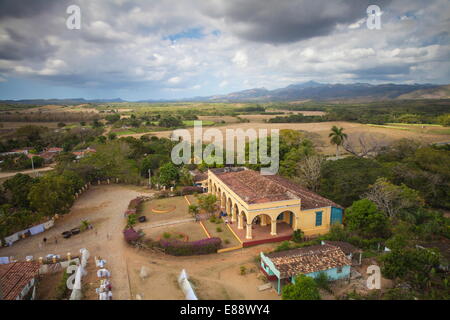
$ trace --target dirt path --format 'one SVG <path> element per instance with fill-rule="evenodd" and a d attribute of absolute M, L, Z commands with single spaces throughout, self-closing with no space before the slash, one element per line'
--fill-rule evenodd
<path fill-rule="evenodd" d="M 32 169 L 20 171 L 8 172 L 0 172 L 0 179 L 2 179 L 12 177 L 19 173 L 26 174 L 31 174 L 35 172 L 45 172 L 50 171 L 54 169 L 53 167 L 43 167 L 45 168 L 40 168 L 36 169 L 33 171 Z"/>

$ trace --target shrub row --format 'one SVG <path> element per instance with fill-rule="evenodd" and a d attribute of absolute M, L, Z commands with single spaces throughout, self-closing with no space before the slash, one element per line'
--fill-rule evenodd
<path fill-rule="evenodd" d="M 196 241 L 190 242 L 185 242 L 177 240 L 163 239 L 160 240 L 160 246 L 164 249 L 165 253 L 177 256 L 183 256 L 196 255 L 216 253 L 221 247 L 221 239 L 216 237 L 217 238 L 208 238 Z"/>
<path fill-rule="evenodd" d="M 198 194 L 203 193 L 203 189 L 202 187 L 194 186 L 187 186 L 182 189 L 182 195 L 190 195 L 196 193 Z"/>

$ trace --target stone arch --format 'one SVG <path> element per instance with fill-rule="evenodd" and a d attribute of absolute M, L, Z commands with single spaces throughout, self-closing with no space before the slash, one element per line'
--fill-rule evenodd
<path fill-rule="evenodd" d="M 252 224 L 256 224 L 262 226 L 266 226 L 271 224 L 272 219 L 270 215 L 263 213 L 262 213 L 255 216 L 252 221 Z"/>
<path fill-rule="evenodd" d="M 285 210 L 277 215 L 277 219 L 276 217 L 277 222 L 284 222 L 290 225 L 292 229 L 293 227 L 294 229 L 296 217 L 295 213 L 289 210 Z"/>

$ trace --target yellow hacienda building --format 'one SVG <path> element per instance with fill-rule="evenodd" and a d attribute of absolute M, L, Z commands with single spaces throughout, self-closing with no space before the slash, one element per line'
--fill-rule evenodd
<path fill-rule="evenodd" d="M 293 183 L 286 179 L 276 175 L 272 176 L 264 176 L 255 171 L 244 168 L 209 169 L 207 181 L 208 192 L 216 195 L 220 202 L 222 210 L 231 218 L 230 225 L 237 235 L 243 239 L 243 244 L 259 242 L 260 243 L 286 240 L 290 238 L 294 230 L 301 229 L 306 237 L 311 237 L 327 233 L 333 223 L 342 223 L 343 208 L 337 204 L 319 195 Z"/>

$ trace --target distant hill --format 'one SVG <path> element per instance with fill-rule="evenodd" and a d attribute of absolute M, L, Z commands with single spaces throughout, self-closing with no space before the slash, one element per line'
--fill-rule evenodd
<path fill-rule="evenodd" d="M 99 103 L 126 102 L 120 98 L 112 99 L 99 99 L 87 100 L 83 98 L 75 98 L 73 99 L 35 99 L 13 100 L 0 100 L 1 103 L 12 104 L 16 104 L 37 105 L 41 106 L 48 105 L 76 105 L 90 103 Z"/>
<path fill-rule="evenodd" d="M 420 93 L 416 94 L 417 91 L 423 91 L 424 98 L 440 98 L 438 92 L 443 91 L 442 87 L 449 87 L 430 84 L 413 84 L 409 85 L 397 84 L 388 84 L 374 85 L 365 83 L 345 84 L 327 84 L 310 81 L 305 83 L 295 84 L 283 88 L 272 90 L 268 90 L 264 88 L 253 89 L 222 95 L 212 96 L 203 98 L 204 101 L 232 102 L 245 101 L 249 102 L 268 101 L 284 101 L 305 100 L 309 99 L 314 100 L 346 100 L 350 99 L 381 100 L 396 99 L 402 97 L 406 98 L 409 93 L 413 97 L 422 95 Z M 426 95 L 427 92 L 436 92 L 436 94 L 430 94 Z M 442 98 L 447 96 L 441 94 Z"/>
<path fill-rule="evenodd" d="M 434 87 L 436 88 L 422 89 L 418 90 L 405 94 L 399 96 L 398 99 L 450 99 L 450 85 L 443 85 L 445 86 Z"/>
<path fill-rule="evenodd" d="M 348 101 L 370 101 L 400 99 L 450 99 L 450 85 L 418 84 L 396 84 L 390 83 L 386 84 L 374 85 L 366 83 L 342 84 L 335 84 L 321 83 L 313 81 L 309 81 L 304 83 L 293 84 L 286 87 L 273 90 L 269 90 L 265 88 L 257 88 L 234 92 L 228 94 L 186 98 L 182 99 L 159 99 L 135 101 L 138 102 L 180 102 L 185 101 L 208 102 L 258 102 L 281 101 L 306 101 L 310 100 L 323 101 L 339 100 Z M 102 103 L 129 102 L 119 98 L 113 99 L 101 99 L 89 100 L 81 98 L 74 99 L 45 99 L 23 100 L 4 100 L 0 102 L 10 104 L 22 104 L 43 106 L 44 105 L 74 105 L 92 103 Z"/>

